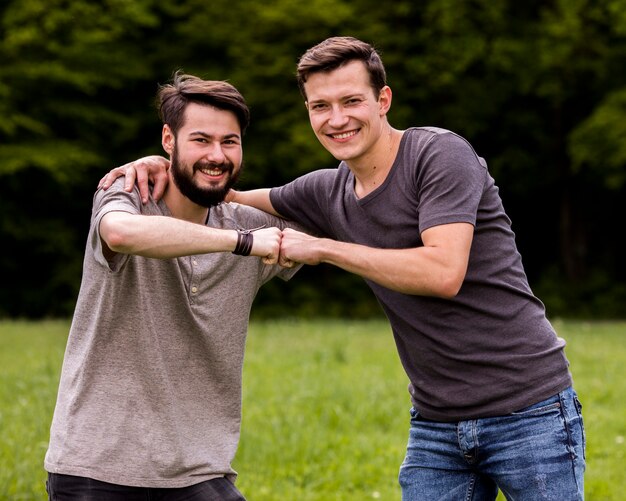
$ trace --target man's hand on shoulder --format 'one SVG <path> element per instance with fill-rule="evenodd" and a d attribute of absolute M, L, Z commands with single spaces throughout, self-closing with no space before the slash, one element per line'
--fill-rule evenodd
<path fill-rule="evenodd" d="M 151 155 L 128 163 L 113 169 L 100 180 L 98 187 L 107 190 L 118 177 L 125 176 L 125 190 L 129 192 L 132 191 L 135 181 L 139 189 L 143 203 L 147 203 L 150 195 L 149 184 L 151 181 L 153 185 L 152 195 L 155 201 L 158 201 L 163 195 L 169 181 L 168 174 L 170 163 L 166 158 L 156 155 Z"/>

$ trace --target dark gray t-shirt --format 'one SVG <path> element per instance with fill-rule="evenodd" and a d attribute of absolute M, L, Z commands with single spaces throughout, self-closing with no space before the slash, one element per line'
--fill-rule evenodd
<path fill-rule="evenodd" d="M 118 211 L 147 215 L 172 216 L 164 202 L 142 204 L 138 192 L 125 193 L 121 178 L 107 191 L 98 191 L 95 196 L 90 230 L 84 261 L 82 282 L 65 354 L 45 465 L 48 472 L 82 476 L 121 485 L 170 488 L 183 487 L 221 476 L 235 477 L 231 465 L 239 440 L 241 413 L 242 364 L 250 309 L 259 287 L 275 275 L 287 280 L 294 270 L 263 264 L 261 258 L 236 256 L 226 251 L 168 259 L 154 259 L 118 253 L 112 263 L 104 259 L 99 231 L 100 220 L 107 212 Z M 284 221 L 252 208 L 235 204 L 222 204 L 211 209 L 207 224 L 218 229 L 255 228 L 262 225 L 284 227 Z"/>
<path fill-rule="evenodd" d="M 466 277 L 458 295 L 452 299 L 402 294 L 368 281 L 390 321 L 401 361 L 410 379 L 409 390 L 417 410 L 428 419 L 450 421 L 506 414 L 547 398 L 571 384 L 571 377 L 563 350 L 565 342 L 557 337 L 545 314 L 544 305 L 532 294 L 515 243 L 515 237 L 493 180 L 483 159 L 478 157 L 468 142 L 452 132 L 435 128 L 412 128 L 404 132 L 397 157 L 384 184 L 360 200 L 354 193 L 354 176 L 343 162 L 335 169 L 315 171 L 271 192 L 271 203 L 280 214 L 303 225 L 312 232 L 335 239 L 380 248 L 413 248 L 423 245 L 420 232 L 437 225 L 462 222 L 473 224 L 475 228 Z"/>

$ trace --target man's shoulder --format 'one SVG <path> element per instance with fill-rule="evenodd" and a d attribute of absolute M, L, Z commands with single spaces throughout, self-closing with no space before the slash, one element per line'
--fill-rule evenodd
<path fill-rule="evenodd" d="M 437 141 L 463 143 L 468 145 L 470 144 L 468 140 L 460 134 L 451 130 L 434 126 L 420 126 L 407 129 L 408 136 L 414 140 L 419 140 L 427 142 Z"/>
<path fill-rule="evenodd" d="M 351 176 L 350 170 L 345 162 L 341 162 L 336 168 L 329 168 L 319 169 L 312 171 L 300 176 L 289 183 L 281 187 L 272 189 L 271 193 L 273 198 L 277 194 L 282 196 L 285 192 L 301 198 L 304 204 L 308 197 L 312 197 L 325 196 L 338 186 L 343 186 Z"/>
<path fill-rule="evenodd" d="M 118 199 L 127 199 L 140 202 L 141 198 L 138 187 L 134 186 L 130 192 L 126 191 L 125 186 L 124 177 L 117 178 L 107 189 L 101 188 L 97 189 L 94 195 L 94 201 L 107 201 Z"/>
<path fill-rule="evenodd" d="M 427 151 L 437 151 L 445 153 L 446 157 L 454 156 L 468 158 L 468 155 L 473 158 L 478 158 L 481 164 L 487 165 L 483 159 L 478 156 L 469 140 L 458 133 L 444 128 L 431 126 L 423 126 L 407 129 L 407 139 L 405 143 L 406 150 L 415 154 Z"/>
<path fill-rule="evenodd" d="M 264 225 L 269 226 L 276 226 L 281 219 L 256 208 L 234 202 L 225 202 L 211 208 L 211 212 L 209 221 L 211 225 L 218 225 L 225 228 L 245 228 L 256 227 Z"/>

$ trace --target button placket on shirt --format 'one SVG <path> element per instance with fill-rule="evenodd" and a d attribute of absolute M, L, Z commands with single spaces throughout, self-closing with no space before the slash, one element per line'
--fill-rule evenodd
<path fill-rule="evenodd" d="M 190 261 L 190 293 L 189 297 L 192 304 L 194 302 L 194 298 L 197 294 L 199 289 L 197 284 L 195 282 L 197 273 L 196 275 L 197 260 L 191 256 Z"/>

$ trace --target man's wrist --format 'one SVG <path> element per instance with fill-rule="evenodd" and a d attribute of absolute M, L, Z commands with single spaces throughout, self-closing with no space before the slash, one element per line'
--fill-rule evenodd
<path fill-rule="evenodd" d="M 251 230 L 243 230 L 237 229 L 237 240 L 235 248 L 232 252 L 234 255 L 249 256 L 253 246 L 253 235 Z"/>

